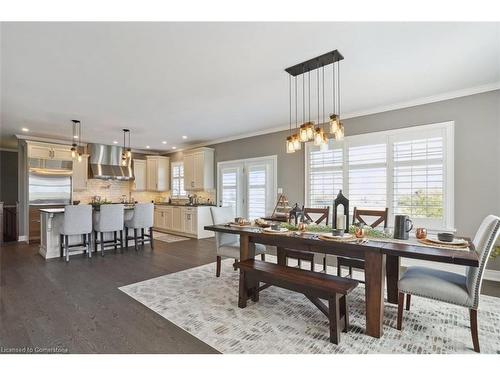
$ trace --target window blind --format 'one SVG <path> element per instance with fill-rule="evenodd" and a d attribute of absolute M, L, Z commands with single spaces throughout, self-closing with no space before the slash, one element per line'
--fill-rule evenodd
<path fill-rule="evenodd" d="M 330 149 L 327 151 L 314 150 L 310 152 L 308 160 L 308 175 L 309 186 L 308 190 L 309 200 L 309 207 L 313 207 L 320 208 L 333 205 L 333 200 L 343 185 L 342 159 L 343 149 Z"/>
<path fill-rule="evenodd" d="M 182 163 L 172 163 L 172 196 L 177 197 L 184 196 L 187 194 L 186 193 L 184 189 L 184 168 Z"/>
<path fill-rule="evenodd" d="M 266 213 L 266 166 L 256 166 L 254 167 L 250 167 L 248 173 L 248 215 L 250 220 L 261 217 L 264 217 Z"/>
<path fill-rule="evenodd" d="M 227 170 L 222 172 L 222 206 L 229 206 L 236 207 L 237 199 L 237 171 L 233 170 L 229 171 Z"/>

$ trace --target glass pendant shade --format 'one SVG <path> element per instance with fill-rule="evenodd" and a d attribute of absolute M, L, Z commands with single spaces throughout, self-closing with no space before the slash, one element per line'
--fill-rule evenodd
<path fill-rule="evenodd" d="M 307 142 L 308 140 L 308 133 L 307 124 L 303 124 L 300 126 L 299 133 L 299 138 L 300 142 Z"/>
<path fill-rule="evenodd" d="M 322 128 L 319 127 L 315 129 L 314 138 L 314 145 L 319 146 L 323 143 L 324 137 L 324 133 Z"/>
<path fill-rule="evenodd" d="M 344 127 L 342 123 L 339 123 L 339 126 L 337 132 L 335 133 L 336 135 L 336 140 L 343 140 L 344 138 Z"/>
<path fill-rule="evenodd" d="M 320 151 L 327 151 L 329 148 L 329 141 L 326 135 L 327 134 L 323 134 L 323 141 L 320 146 Z"/>
<path fill-rule="evenodd" d="M 76 157 L 76 152 L 75 145 L 73 145 L 73 147 L 71 149 L 71 154 L 73 159 L 77 158 Z"/>
<path fill-rule="evenodd" d="M 293 140 L 292 136 L 288 136 L 286 139 L 286 152 L 289 153 L 293 153 L 295 152 Z"/>
<path fill-rule="evenodd" d="M 307 136 L 307 140 L 313 140 L 315 135 L 314 123 L 312 122 L 308 122 L 304 125 L 306 125 Z"/>
<path fill-rule="evenodd" d="M 330 133 L 332 134 L 336 134 L 339 128 L 339 120 L 337 115 L 336 114 L 332 114 L 331 116 L 330 114 L 330 122 L 329 120 L 330 126 Z"/>
<path fill-rule="evenodd" d="M 301 144 L 300 139 L 298 134 L 295 134 L 292 136 L 294 149 L 295 151 L 300 150 L 301 150 Z"/>

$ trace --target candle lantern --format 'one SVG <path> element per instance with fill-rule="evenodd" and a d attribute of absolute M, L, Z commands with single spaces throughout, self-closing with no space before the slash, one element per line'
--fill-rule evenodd
<path fill-rule="evenodd" d="M 303 222 L 304 218 L 304 207 L 303 205 L 301 209 L 297 204 L 297 202 L 289 213 L 289 222 L 291 225 L 292 219 L 293 217 L 294 221 L 294 225 L 297 226 L 299 222 Z"/>
<path fill-rule="evenodd" d="M 338 206 L 341 205 L 343 206 L 343 211 L 344 223 L 342 223 L 345 228 L 345 233 L 349 233 L 349 200 L 342 194 L 342 190 L 340 190 L 337 196 L 334 200 L 333 218 L 332 223 L 333 221 L 333 228 L 338 228 L 337 224 L 342 224 L 337 222 L 338 220 Z"/>

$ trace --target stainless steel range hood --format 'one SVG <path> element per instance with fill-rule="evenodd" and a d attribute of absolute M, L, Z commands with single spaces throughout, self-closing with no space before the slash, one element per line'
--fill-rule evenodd
<path fill-rule="evenodd" d="M 133 171 L 130 159 L 128 165 L 126 166 L 121 165 L 121 157 L 123 148 L 119 146 L 114 146 L 99 144 L 88 144 L 89 160 L 90 167 L 89 171 L 91 178 L 100 179 L 132 180 L 134 179 Z"/>

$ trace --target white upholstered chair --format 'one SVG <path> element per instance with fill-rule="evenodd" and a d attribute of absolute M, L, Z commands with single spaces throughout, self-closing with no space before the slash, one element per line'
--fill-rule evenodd
<path fill-rule="evenodd" d="M 95 251 L 97 251 L 97 247 L 98 241 L 101 245 L 101 255 L 104 256 L 105 244 L 112 244 L 116 252 L 118 243 L 123 251 L 123 238 L 124 216 L 124 204 L 105 204 L 100 206 L 99 211 L 94 212 L 93 221 L 93 225 L 95 237 Z M 108 232 L 112 232 L 114 239 L 105 241 L 104 238 L 104 233 Z M 99 242 L 97 238 L 99 233 L 100 237 Z M 117 233 L 119 233 L 119 240 L 117 237 Z"/>
<path fill-rule="evenodd" d="M 407 295 L 406 310 L 410 308 L 411 295 L 415 295 L 468 308 L 470 313 L 471 332 L 474 350 L 480 353 L 478 330 L 477 313 L 484 270 L 493 247 L 500 233 L 500 218 L 490 214 L 482 222 L 474 238 L 473 243 L 479 259 L 479 267 L 467 267 L 465 275 L 423 267 L 409 267 L 399 281 L 398 286 L 399 291 L 398 300 L 398 313 L 397 328 L 401 331 L 402 325 L 403 304 L 405 294 Z"/>
<path fill-rule="evenodd" d="M 217 232 L 215 234 L 217 258 L 216 259 L 217 266 L 216 267 L 216 276 L 220 277 L 221 263 L 222 258 L 233 258 L 236 262 L 239 258 L 240 254 L 240 248 L 239 235 Z M 234 221 L 235 215 L 233 207 L 211 207 L 211 213 L 214 226 L 215 225 L 228 223 Z M 266 249 L 264 245 L 260 244 L 255 244 L 255 255 L 261 254 L 262 260 L 265 260 L 265 253 Z"/>
<path fill-rule="evenodd" d="M 61 247 L 64 251 L 62 255 L 65 255 L 66 262 L 69 262 L 69 258 L 70 248 L 75 247 L 84 247 L 90 259 L 91 255 L 91 248 L 90 246 L 92 234 L 92 205 L 69 205 L 65 207 L 62 228 L 60 234 Z M 81 235 L 83 240 L 82 243 L 71 245 L 69 245 L 69 236 L 74 236 L 76 235 Z"/>
<path fill-rule="evenodd" d="M 134 238 L 134 247 L 137 252 L 138 248 L 138 243 L 140 242 L 142 246 L 147 241 L 144 237 L 149 238 L 150 245 L 152 250 L 154 248 L 153 243 L 153 231 L 154 209 L 154 203 L 137 203 L 134 207 L 133 215 L 130 219 L 125 221 L 126 241 L 126 246 L 128 249 L 128 240 Z M 128 229 L 133 229 L 134 233 L 133 237 L 128 236 Z M 141 231 L 141 237 L 138 236 L 138 232 L 139 228 Z M 148 230 L 149 234 L 144 234 L 144 230 Z"/>

